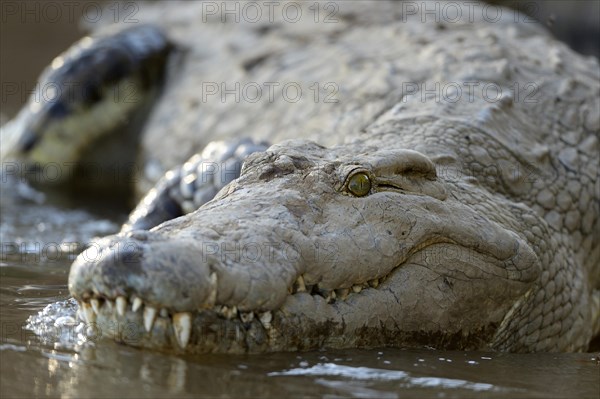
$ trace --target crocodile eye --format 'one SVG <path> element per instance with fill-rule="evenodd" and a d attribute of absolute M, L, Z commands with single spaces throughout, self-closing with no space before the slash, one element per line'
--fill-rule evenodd
<path fill-rule="evenodd" d="M 350 177 L 347 186 L 348 190 L 354 195 L 358 197 L 362 197 L 367 195 L 371 189 L 371 183 L 369 178 L 367 174 L 363 172 L 359 172 Z"/>

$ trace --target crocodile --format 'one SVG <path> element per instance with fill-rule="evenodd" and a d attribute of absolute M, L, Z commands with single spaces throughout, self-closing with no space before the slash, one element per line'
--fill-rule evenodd
<path fill-rule="evenodd" d="M 306 17 L 292 23 L 286 13 L 254 21 L 223 16 L 201 4 L 186 4 L 185 13 L 170 4 L 149 5 L 138 15 L 166 32 L 164 37 L 149 28 L 131 28 L 107 35 L 150 35 L 164 45 L 149 48 L 162 54 L 152 62 L 168 63 L 166 83 L 142 130 L 136 182 L 139 194 L 150 189 L 118 234 L 96 240 L 72 263 L 68 289 L 80 305 L 82 318 L 98 327 L 100 334 L 134 346 L 191 353 L 234 353 L 384 346 L 427 346 L 450 349 L 514 351 L 583 351 L 600 331 L 600 268 L 598 150 L 600 123 L 600 84 L 598 60 L 577 54 L 550 36 L 542 26 L 515 18 L 503 7 L 493 21 L 488 14 L 462 12 L 465 18 L 427 18 L 427 12 L 392 2 L 321 3 L 318 14 L 310 4 L 290 3 Z M 327 15 L 337 22 L 329 24 L 316 20 Z"/>

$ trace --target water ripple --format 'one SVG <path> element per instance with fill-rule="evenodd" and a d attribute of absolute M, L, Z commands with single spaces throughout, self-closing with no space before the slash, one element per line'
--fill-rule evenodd
<path fill-rule="evenodd" d="M 412 376 L 408 373 L 403 371 L 371 368 L 367 367 L 355 367 L 340 365 L 333 363 L 320 363 L 308 368 L 296 368 L 279 372 L 271 372 L 267 376 L 333 376 L 342 377 L 354 380 L 383 381 L 397 381 L 401 382 L 403 386 L 410 387 L 455 389 L 464 389 L 485 392 L 507 390 L 507 389 L 490 384 L 466 381 L 464 380 L 434 377 L 418 377 Z"/>

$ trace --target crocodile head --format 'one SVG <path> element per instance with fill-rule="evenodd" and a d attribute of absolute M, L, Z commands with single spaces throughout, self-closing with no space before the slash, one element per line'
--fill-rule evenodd
<path fill-rule="evenodd" d="M 473 204 L 490 202 L 486 195 L 464 194 L 455 180 L 438 174 L 432 160 L 419 151 L 363 142 L 357 142 L 328 149 L 308 141 L 289 141 L 248 157 L 240 178 L 228 185 L 211 201 L 193 213 L 164 223 L 148 231 L 134 231 L 101 239 L 76 259 L 69 275 L 69 290 L 80 303 L 88 322 L 96 322 L 102 334 L 136 346 L 192 352 L 249 352 L 385 345 L 429 345 L 452 348 L 482 348 L 491 343 L 493 335 L 510 309 L 530 288 L 539 275 L 538 259 L 527 242 L 505 225 L 492 220 Z M 510 213 L 498 206 L 496 214 Z"/>

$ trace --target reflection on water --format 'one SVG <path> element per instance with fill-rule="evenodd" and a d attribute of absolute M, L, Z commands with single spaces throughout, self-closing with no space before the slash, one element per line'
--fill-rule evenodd
<path fill-rule="evenodd" d="M 423 387 L 453 389 L 459 388 L 474 391 L 510 391 L 510 389 L 506 389 L 485 383 L 475 383 L 463 380 L 434 377 L 415 377 L 404 371 L 377 369 L 365 367 L 356 367 L 344 366 L 333 363 L 320 363 L 312 367 L 296 368 L 281 372 L 274 372 L 267 374 L 270 376 L 328 376 L 343 377 L 343 379 L 358 380 L 375 382 L 378 381 L 397 381 L 399 385 L 405 388 L 419 388 Z M 317 383 L 338 388 L 343 388 L 342 381 L 331 381 L 323 379 L 315 379 Z"/>

